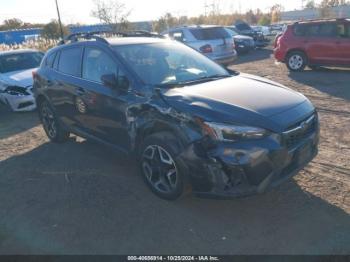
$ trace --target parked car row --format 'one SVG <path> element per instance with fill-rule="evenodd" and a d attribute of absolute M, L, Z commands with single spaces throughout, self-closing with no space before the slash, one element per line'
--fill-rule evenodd
<path fill-rule="evenodd" d="M 258 31 L 258 32 L 253 29 L 250 25 L 243 21 L 236 21 L 235 25 L 231 27 L 231 29 L 237 31 L 235 32 L 241 35 L 244 35 L 252 37 L 254 39 L 256 47 L 265 47 L 270 43 L 269 39 L 266 38 L 263 33 Z"/>
<path fill-rule="evenodd" d="M 238 54 L 245 53 L 250 51 L 258 47 L 265 47 L 269 44 L 269 40 L 262 34 L 255 32 L 247 23 L 240 22 L 233 26 L 225 26 L 201 25 L 183 26 L 170 29 L 162 33 L 162 34 L 185 44 L 191 47 L 219 63 L 225 65 L 232 63 Z"/>
<path fill-rule="evenodd" d="M 237 53 L 235 49 L 235 45 L 233 37 L 221 26 L 216 26 L 203 25 L 199 26 L 189 26 L 177 27 L 164 32 L 161 34 L 176 40 L 189 46 L 210 58 L 211 59 L 221 64 L 226 65 L 232 64 L 232 62 L 237 58 Z"/>

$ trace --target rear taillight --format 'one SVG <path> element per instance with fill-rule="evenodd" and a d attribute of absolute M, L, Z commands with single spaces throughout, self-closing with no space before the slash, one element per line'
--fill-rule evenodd
<path fill-rule="evenodd" d="M 212 47 L 210 47 L 212 46 L 208 44 L 206 45 L 205 45 L 201 47 L 200 46 L 200 51 L 203 53 L 212 53 L 213 51 Z"/>
<path fill-rule="evenodd" d="M 36 71 L 32 71 L 32 76 L 34 80 L 38 77 L 38 75 Z"/>

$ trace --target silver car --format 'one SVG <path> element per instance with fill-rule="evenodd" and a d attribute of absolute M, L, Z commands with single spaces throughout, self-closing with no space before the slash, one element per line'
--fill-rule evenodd
<path fill-rule="evenodd" d="M 39 66 L 44 55 L 42 52 L 34 50 L 16 50 L 14 51 L 6 51 L 0 52 L 0 102 L 5 104 L 13 111 L 30 111 L 36 108 L 35 100 L 33 96 L 32 89 L 33 81 L 32 74 Z"/>
<path fill-rule="evenodd" d="M 202 26 L 184 26 L 171 29 L 162 33 L 164 35 L 181 42 L 189 46 L 205 55 L 216 62 L 224 65 L 228 65 L 232 63 L 237 57 L 237 53 L 234 47 L 234 42 L 232 38 L 224 28 L 220 26 L 200 25 Z"/>

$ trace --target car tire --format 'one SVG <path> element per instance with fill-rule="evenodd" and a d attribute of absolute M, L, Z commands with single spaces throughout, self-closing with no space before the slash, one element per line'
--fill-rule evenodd
<path fill-rule="evenodd" d="M 55 143 L 63 143 L 67 141 L 69 139 L 70 133 L 63 128 L 54 111 L 50 105 L 47 101 L 44 101 L 39 104 L 38 109 L 40 119 L 43 125 L 44 130 L 46 134 L 50 140 L 51 141 Z"/>
<path fill-rule="evenodd" d="M 294 51 L 290 53 L 289 53 L 286 60 L 286 64 L 289 70 L 295 72 L 300 72 L 304 70 L 307 64 L 307 58 L 305 54 L 303 52 L 299 51 Z"/>
<path fill-rule="evenodd" d="M 161 198 L 167 200 L 175 200 L 184 195 L 185 189 L 188 185 L 186 181 L 186 172 L 187 168 L 184 162 L 176 156 L 182 152 L 181 145 L 179 145 L 178 140 L 174 135 L 168 132 L 159 132 L 146 137 L 140 148 L 139 154 L 141 173 L 145 182 L 152 192 Z"/>

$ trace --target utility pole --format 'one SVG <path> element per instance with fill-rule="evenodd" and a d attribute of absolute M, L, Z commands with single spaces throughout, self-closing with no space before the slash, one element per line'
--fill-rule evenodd
<path fill-rule="evenodd" d="M 208 6 L 207 1 L 205 1 L 204 6 L 205 14 L 205 18 L 207 15 L 207 10 Z"/>
<path fill-rule="evenodd" d="M 60 30 L 62 41 L 64 38 L 63 30 L 62 26 L 60 14 L 57 0 L 55 0 L 57 12 L 59 25 L 60 26 Z"/>

